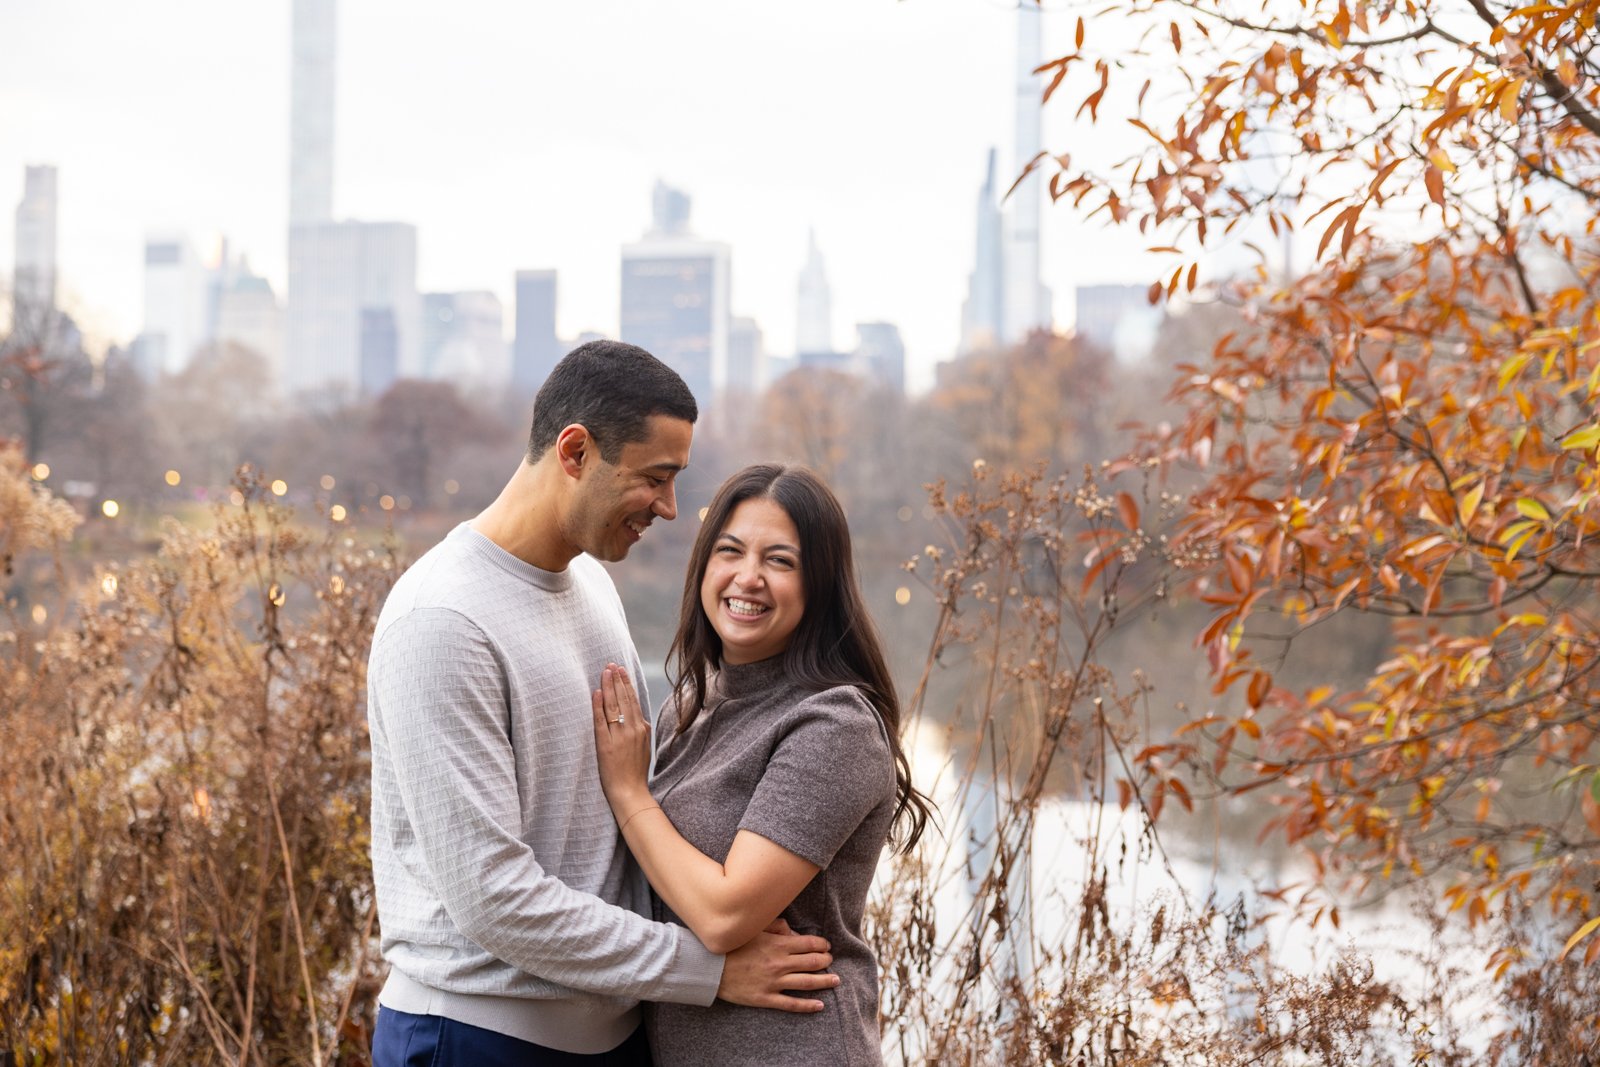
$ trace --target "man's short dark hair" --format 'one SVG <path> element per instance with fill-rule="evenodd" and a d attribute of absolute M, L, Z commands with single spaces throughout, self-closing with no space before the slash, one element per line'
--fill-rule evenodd
<path fill-rule="evenodd" d="M 616 463 L 625 444 L 642 441 L 649 436 L 647 421 L 653 415 L 664 415 L 694 423 L 699 415 L 695 399 L 680 375 L 641 347 L 612 340 L 595 340 L 575 348 L 556 365 L 536 396 L 527 458 L 534 462 L 553 444 L 564 427 L 580 423 L 595 440 L 605 463 Z"/>

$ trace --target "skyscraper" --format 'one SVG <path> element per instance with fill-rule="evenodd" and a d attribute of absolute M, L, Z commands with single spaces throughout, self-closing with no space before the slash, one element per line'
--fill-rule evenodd
<path fill-rule="evenodd" d="M 290 138 L 290 193 L 289 218 L 291 227 L 331 221 L 332 209 L 337 37 L 337 0 L 293 0 Z"/>
<path fill-rule="evenodd" d="M 623 246 L 621 255 L 620 340 L 643 347 L 678 372 L 689 386 L 702 410 L 710 410 L 713 399 L 727 385 L 730 312 L 731 251 L 725 243 L 696 238 L 688 233 L 689 197 L 658 182 L 653 200 L 654 226 L 641 241 Z"/>
<path fill-rule="evenodd" d="M 692 200 L 686 193 L 670 186 L 658 178 L 652 190 L 652 234 L 660 237 L 687 235 Z"/>
<path fill-rule="evenodd" d="M 206 340 L 208 281 L 207 272 L 186 234 L 178 232 L 157 232 L 146 237 L 144 259 L 144 321 L 138 343 L 140 368 L 150 377 L 181 372 L 187 367 L 195 352 Z"/>
<path fill-rule="evenodd" d="M 384 373 L 366 374 L 368 358 L 393 365 L 393 374 L 403 377 L 419 374 L 419 314 L 416 284 L 416 229 L 409 224 L 333 220 L 335 103 L 337 74 L 337 0 L 293 0 L 291 42 L 290 176 L 286 345 L 282 386 L 291 393 L 328 392 L 331 397 L 358 391 L 381 380 Z M 389 312 L 368 318 L 366 312 Z M 362 338 L 372 339 L 365 350 Z"/>
<path fill-rule="evenodd" d="M 360 313 L 359 358 L 359 389 L 362 395 L 377 396 L 387 391 L 398 378 L 399 358 L 399 337 L 393 308 L 378 308 L 363 308 Z"/>
<path fill-rule="evenodd" d="M 425 319 L 430 320 L 430 331 L 437 331 L 431 364 L 423 373 L 427 377 L 471 389 L 501 389 L 511 380 L 510 354 L 503 333 L 503 306 L 498 296 L 488 291 L 464 291 L 439 294 L 427 294 Z"/>
<path fill-rule="evenodd" d="M 23 196 L 15 212 L 14 270 L 12 299 L 14 328 L 27 329 L 29 320 L 48 315 L 55 310 L 57 281 L 57 168 L 51 165 L 25 166 Z"/>
<path fill-rule="evenodd" d="M 294 226 L 290 231 L 288 328 L 284 386 L 289 392 L 326 391 L 335 394 L 358 390 L 362 384 L 361 361 L 362 312 L 385 309 L 393 313 L 396 372 L 401 378 L 420 374 L 418 326 L 420 321 L 416 283 L 417 232 L 409 223 L 348 221 Z"/>
<path fill-rule="evenodd" d="M 798 278 L 796 316 L 796 353 L 817 353 L 833 351 L 833 332 L 831 296 L 824 265 L 814 229 L 810 231 L 807 260 Z"/>
<path fill-rule="evenodd" d="M 1001 342 L 1009 344 L 1023 340 L 1032 329 L 1048 329 L 1051 325 L 1050 294 L 1041 282 L 1041 207 L 1045 189 L 1038 171 L 1033 172 L 1012 191 L 1005 219 Z M 1042 10 L 1036 0 L 1019 0 L 1017 11 L 1017 45 L 1013 174 L 1020 175 L 1040 151 L 1041 137 L 1042 86 L 1034 71 L 1042 61 Z"/>
<path fill-rule="evenodd" d="M 988 156 L 985 180 L 977 198 L 974 267 L 969 277 L 968 295 L 963 307 L 960 351 L 967 352 L 984 349 L 998 344 L 1002 335 L 1003 280 L 1002 263 L 1002 221 L 996 187 L 996 151 L 991 147 Z"/>
<path fill-rule="evenodd" d="M 268 280 L 253 273 L 242 260 L 237 268 L 227 272 L 217 297 L 215 339 L 218 343 L 235 343 L 251 350 L 262 358 L 275 385 L 283 379 L 284 320 L 283 310 Z"/>
<path fill-rule="evenodd" d="M 540 387 L 562 355 L 556 327 L 557 275 L 556 270 L 520 270 L 515 274 L 515 332 L 512 367 L 513 386 L 525 393 L 531 393 Z"/>
<path fill-rule="evenodd" d="M 856 363 L 869 378 L 881 382 L 897 393 L 903 394 L 905 390 L 905 347 L 897 325 L 886 322 L 865 322 L 857 324 L 858 340 L 856 350 Z"/>
<path fill-rule="evenodd" d="M 1101 284 L 1076 287 L 1075 335 L 1109 351 L 1121 362 L 1134 362 L 1145 357 L 1153 346 L 1164 318 L 1163 307 L 1150 305 L 1148 287 L 1142 284 Z"/>
<path fill-rule="evenodd" d="M 752 395 L 761 392 L 767 384 L 767 363 L 762 329 L 754 318 L 737 316 L 732 318 L 730 324 L 727 390 Z"/>

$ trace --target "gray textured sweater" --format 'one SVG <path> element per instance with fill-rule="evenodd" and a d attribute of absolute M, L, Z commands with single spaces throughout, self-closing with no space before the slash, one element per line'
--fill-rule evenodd
<path fill-rule="evenodd" d="M 710 1004 L 720 981 L 722 962 L 682 928 L 648 920 L 648 887 L 621 840 L 595 770 L 590 694 L 607 662 L 623 663 L 642 676 L 615 588 L 599 563 L 581 555 L 559 574 L 531 567 L 464 524 L 419 559 L 395 584 L 377 623 L 369 665 L 368 712 L 372 751 L 372 854 L 384 956 L 393 969 L 379 1001 L 396 1010 L 444 1016 L 569 1052 L 594 1053 L 613 1049 L 638 1025 L 638 999 Z"/>
<path fill-rule="evenodd" d="M 653 795 L 683 837 L 711 859 L 724 862 L 739 829 L 748 829 L 823 868 L 781 915 L 795 931 L 829 939 L 841 985 L 817 995 L 826 1008 L 819 1014 L 793 1014 L 717 1002 L 708 1007 L 648 1004 L 646 1017 L 657 1067 L 703 1067 L 720 1064 L 761 1064 L 765 1067 L 855 1067 L 880 1064 L 876 961 L 861 931 L 867 894 L 891 824 L 895 800 L 893 759 L 882 724 L 860 691 L 849 686 L 809 693 L 786 677 L 778 657 L 754 664 L 725 667 L 713 680 L 706 707 L 686 733 L 677 736 L 678 711 L 670 699 L 659 716 Z M 681 921 L 657 899 L 656 917 L 675 922 Z"/>

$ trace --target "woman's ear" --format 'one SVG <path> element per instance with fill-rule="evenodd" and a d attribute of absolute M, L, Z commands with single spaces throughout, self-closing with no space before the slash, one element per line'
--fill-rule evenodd
<path fill-rule="evenodd" d="M 573 478 L 581 477 L 585 461 L 595 450 L 594 441 L 584 426 L 575 423 L 567 426 L 559 433 L 554 446 L 558 461 L 563 470 Z"/>

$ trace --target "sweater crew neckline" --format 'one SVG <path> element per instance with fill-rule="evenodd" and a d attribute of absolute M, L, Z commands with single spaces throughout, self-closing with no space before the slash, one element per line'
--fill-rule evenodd
<path fill-rule="evenodd" d="M 548 592 L 564 592 L 572 587 L 574 578 L 571 566 L 560 572 L 552 572 L 533 565 L 517 557 L 471 526 L 470 522 L 464 521 L 451 532 L 447 539 L 460 542 L 466 549 L 516 578 Z"/>

